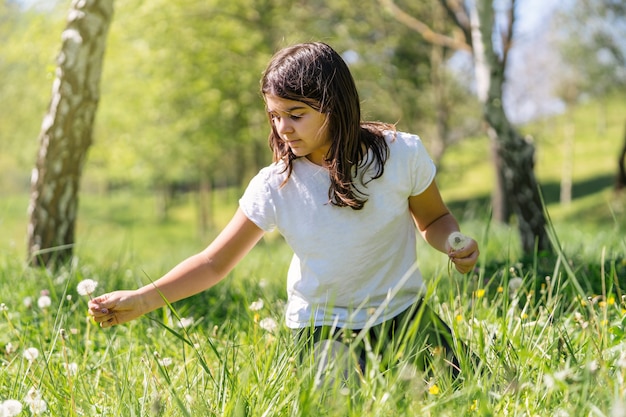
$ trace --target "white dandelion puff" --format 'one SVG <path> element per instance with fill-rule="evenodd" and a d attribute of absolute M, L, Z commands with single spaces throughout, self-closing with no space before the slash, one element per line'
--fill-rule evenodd
<path fill-rule="evenodd" d="M 79 295 L 84 296 L 91 296 L 94 292 L 98 285 L 98 282 L 91 279 L 86 279 L 81 281 L 80 281 L 77 286 L 77 291 Z"/>
<path fill-rule="evenodd" d="M 255 301 L 250 304 L 249 309 L 252 311 L 258 311 L 264 308 L 264 302 L 263 300 L 259 298 L 259 299 Z"/>
<path fill-rule="evenodd" d="M 459 232 L 454 232 L 449 235 L 447 240 L 449 245 L 451 249 L 455 251 L 458 250 L 463 249 L 467 243 L 468 243 L 469 239 L 468 237 Z"/>
<path fill-rule="evenodd" d="M 0 407 L 0 411 L 2 411 L 2 416 L 6 417 L 10 417 L 17 416 L 21 412 L 23 407 L 20 401 L 12 399 L 8 399 L 1 403 Z"/>
<path fill-rule="evenodd" d="M 34 361 L 38 358 L 39 354 L 39 353 L 38 349 L 34 347 L 26 348 L 23 354 L 23 357 L 30 362 Z"/>
<path fill-rule="evenodd" d="M 40 309 L 44 309 L 50 307 L 52 303 L 51 298 L 47 295 L 43 295 L 39 297 L 37 301 L 37 304 Z"/>
<path fill-rule="evenodd" d="M 186 318 L 181 318 L 178 324 L 178 327 L 181 328 L 186 328 L 192 325 L 193 325 L 194 321 L 193 317 L 190 317 Z"/>
<path fill-rule="evenodd" d="M 523 279 L 518 277 L 515 277 L 510 280 L 508 284 L 509 290 L 511 293 L 515 293 L 521 288 L 523 283 Z"/>
<path fill-rule="evenodd" d="M 270 318 L 266 318 L 262 319 L 259 323 L 259 326 L 266 331 L 271 333 L 275 332 L 278 328 L 278 324 L 277 323 L 273 318 L 269 317 Z"/>

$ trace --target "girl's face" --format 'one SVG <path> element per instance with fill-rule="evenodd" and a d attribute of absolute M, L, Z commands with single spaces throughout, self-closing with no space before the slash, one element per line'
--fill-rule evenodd
<path fill-rule="evenodd" d="M 303 102 L 285 99 L 272 95 L 265 95 L 265 101 L 267 110 L 274 128 L 282 140 L 286 142 L 294 154 L 298 157 L 305 157 L 317 165 L 323 165 L 325 157 L 331 144 L 326 123 L 327 115 L 319 112 Z"/>

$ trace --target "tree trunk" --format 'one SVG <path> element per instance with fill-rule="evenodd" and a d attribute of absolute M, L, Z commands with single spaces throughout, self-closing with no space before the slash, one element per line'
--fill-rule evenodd
<path fill-rule="evenodd" d="M 535 154 L 534 145 L 517 131 L 507 117 L 503 105 L 503 88 L 507 58 L 507 45 L 501 53 L 495 51 L 492 38 L 494 32 L 495 18 L 493 14 L 493 7 L 490 1 L 479 1 L 478 5 L 474 2 L 470 14 L 473 48 L 475 62 L 480 63 L 477 69 L 477 82 L 484 88 L 486 83 L 487 89 L 478 91 L 479 97 L 484 97 L 484 117 L 489 126 L 489 135 L 492 140 L 495 166 L 497 171 L 497 183 L 500 200 L 495 208 L 503 211 L 499 213 L 494 213 L 494 218 L 509 219 L 511 212 L 516 215 L 523 253 L 529 255 L 537 251 L 552 251 L 546 228 L 547 222 L 543 208 L 539 187 L 534 174 Z M 488 80 L 481 80 L 486 74 L 485 68 L 488 68 Z"/>
<path fill-rule="evenodd" d="M 36 163 L 31 180 L 31 194 L 29 207 L 28 244 L 29 263 L 34 266 L 56 267 L 70 259 L 73 253 L 80 178 L 88 150 L 92 142 L 93 127 L 99 96 L 99 86 L 107 34 L 113 12 L 113 0 L 74 0 L 69 11 L 67 25 L 62 35 L 62 47 L 57 59 L 56 76 L 53 85 L 49 108 L 43 120 L 39 137 L 40 145 Z"/>
<path fill-rule="evenodd" d="M 618 158 L 618 172 L 616 177 L 615 190 L 619 191 L 623 190 L 626 185 L 626 168 L 625 164 L 626 156 L 626 126 L 625 124 L 624 132 L 623 145 L 620 154 Z"/>

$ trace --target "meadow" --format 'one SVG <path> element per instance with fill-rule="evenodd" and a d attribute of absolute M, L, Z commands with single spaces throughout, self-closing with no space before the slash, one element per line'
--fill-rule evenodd
<path fill-rule="evenodd" d="M 486 138 L 470 138 L 447 153 L 438 181 L 446 200 L 468 234 L 476 237 L 482 249 L 478 270 L 465 276 L 449 271 L 445 256 L 421 244 L 419 248 L 419 265 L 427 279 L 427 301 L 453 329 L 459 340 L 467 343 L 482 362 L 477 369 L 466 370 L 460 382 L 438 375 L 421 374 L 398 351 L 396 363 L 387 370 L 379 366 L 381 358 L 370 351 L 367 370 L 353 383 L 342 384 L 339 378 L 321 378 L 316 368 L 298 360 L 299 350 L 290 331 L 282 325 L 286 272 L 291 253 L 279 236 L 268 235 L 225 281 L 210 290 L 122 326 L 103 331 L 85 315 L 90 294 L 80 295 L 76 286 L 87 278 L 99 283 L 93 294 L 144 285 L 208 242 L 196 232 L 193 196 L 181 196 L 165 222 L 156 219 L 152 195 L 126 190 L 106 195 L 84 192 L 81 197 L 75 262 L 62 271 L 32 270 L 24 263 L 27 193 L 3 195 L 0 201 L 0 348 L 0 397 L 5 415 L 12 415 L 19 400 L 22 415 L 82 416 L 576 416 L 626 416 L 626 295 L 622 294 L 626 283 L 625 197 L 612 192 L 613 179 L 624 126 L 624 105 L 614 100 L 598 126 L 600 108 L 591 102 L 570 115 L 552 118 L 524 128 L 537 142 L 537 171 L 550 217 L 550 234 L 557 250 L 553 258 L 521 256 L 515 226 L 495 225 L 489 217 L 489 194 L 493 185 Z M 214 199 L 214 219 L 217 229 L 229 219 L 241 190 L 221 190 Z M 573 166 L 573 201 L 567 205 L 558 203 L 559 179 L 567 165 Z M 564 164 L 562 146 L 567 120 L 576 120 L 575 141 L 571 164 Z"/>

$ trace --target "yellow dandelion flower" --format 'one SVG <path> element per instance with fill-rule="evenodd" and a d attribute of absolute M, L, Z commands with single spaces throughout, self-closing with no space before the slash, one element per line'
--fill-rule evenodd
<path fill-rule="evenodd" d="M 521 314 L 521 319 L 526 319 L 528 318 L 528 314 L 524 313 Z"/>
<path fill-rule="evenodd" d="M 428 392 L 432 395 L 437 395 L 441 392 L 440 391 L 439 387 L 435 384 L 434 384 L 430 386 Z"/>
<path fill-rule="evenodd" d="M 503 288 L 504 287 L 500 286 L 497 288 L 497 292 L 499 293 L 503 293 Z"/>
<path fill-rule="evenodd" d="M 599 307 L 604 308 L 608 305 L 607 304 L 605 301 L 601 301 L 598 303 Z"/>
<path fill-rule="evenodd" d="M 622 308 L 621 310 L 621 314 L 624 315 L 626 315 L 626 309 Z"/>
<path fill-rule="evenodd" d="M 469 408 L 470 411 L 476 411 L 478 408 L 478 400 L 476 399 L 475 398 Z"/>
<path fill-rule="evenodd" d="M 485 294 L 485 290 L 483 289 L 479 289 L 475 291 L 475 296 L 478 298 L 482 298 Z"/>
<path fill-rule="evenodd" d="M 458 322 L 462 322 L 463 320 L 463 316 L 461 314 L 457 314 L 459 315 L 456 315 L 456 321 Z"/>
<path fill-rule="evenodd" d="M 608 305 L 614 305 L 615 303 L 615 298 L 614 296 L 610 296 L 607 301 Z"/>

